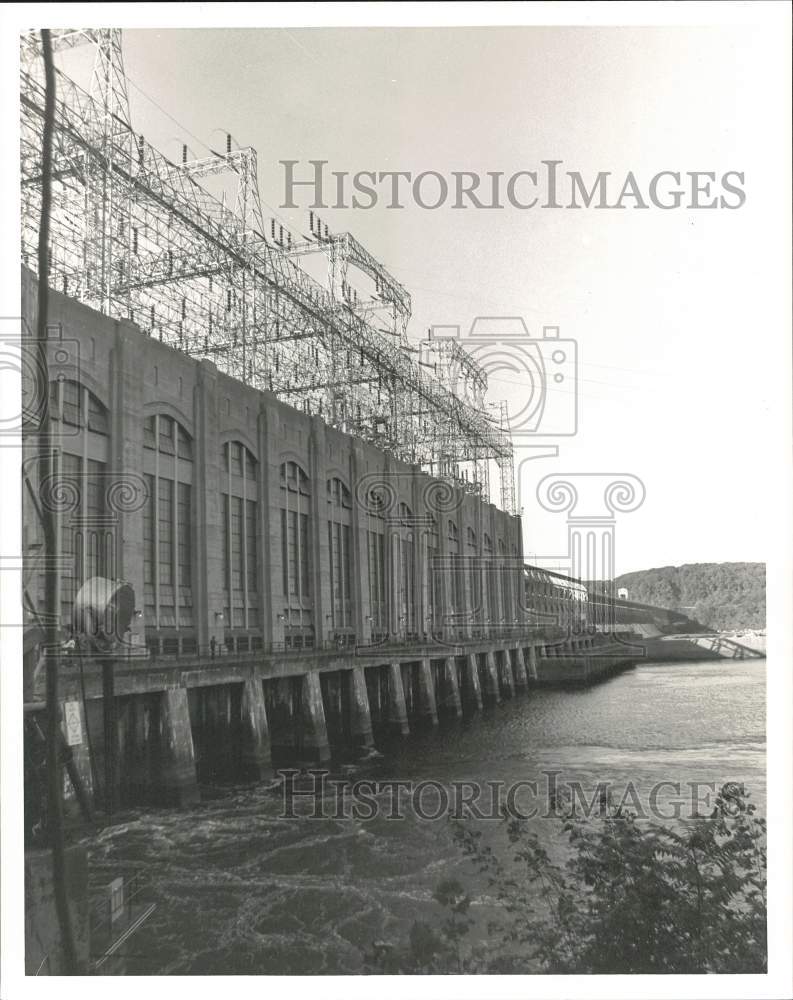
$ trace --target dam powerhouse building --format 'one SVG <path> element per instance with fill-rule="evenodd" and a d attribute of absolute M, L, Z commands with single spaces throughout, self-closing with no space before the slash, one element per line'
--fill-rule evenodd
<path fill-rule="evenodd" d="M 71 795 L 85 806 L 92 794 L 111 813 L 117 801 L 190 801 L 202 780 L 267 774 L 273 753 L 324 760 L 334 746 L 371 746 L 378 733 L 408 733 L 413 726 L 472 711 L 545 677 L 585 679 L 626 660 L 626 650 L 592 630 L 592 603 L 582 583 L 524 565 L 506 403 L 487 401 L 487 364 L 478 362 L 455 335 L 410 337 L 411 295 L 351 233 L 336 233 L 312 210 L 300 234 L 262 213 L 255 150 L 229 136 L 198 158 L 185 146 L 167 157 L 135 130 L 130 112 L 119 29 L 53 30 L 52 43 L 62 67 L 56 70 L 48 244 L 39 256 L 46 107 L 40 43 L 35 33 L 22 38 L 21 116 L 23 377 L 27 409 L 23 421 L 25 684 L 30 836 L 35 837 L 43 690 L 42 625 L 47 614 L 58 628 L 59 689 Z M 34 348 L 38 282 L 44 274 L 48 290 L 46 364 Z M 65 71 L 72 50 L 88 46 L 93 55 L 91 76 L 80 85 Z"/>

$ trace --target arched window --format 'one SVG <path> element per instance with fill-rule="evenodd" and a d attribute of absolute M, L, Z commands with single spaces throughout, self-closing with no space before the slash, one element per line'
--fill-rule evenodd
<path fill-rule="evenodd" d="M 479 557 L 478 542 L 476 533 L 469 525 L 466 529 L 466 557 L 469 569 L 470 607 L 470 617 L 474 622 L 479 623 L 483 622 L 482 592 L 482 572 Z"/>
<path fill-rule="evenodd" d="M 507 570 L 509 585 L 509 599 L 506 616 L 510 624 L 517 624 L 521 610 L 520 589 L 520 564 L 517 547 L 514 543 L 511 543 L 509 549 L 509 564 Z"/>
<path fill-rule="evenodd" d="M 192 462 L 193 458 L 192 438 L 186 430 L 175 418 L 163 414 L 148 417 L 144 423 L 144 448 L 157 451 L 163 455 L 176 455 L 181 459 Z"/>
<path fill-rule="evenodd" d="M 193 445 L 191 435 L 175 418 L 165 414 L 154 414 L 144 421 L 144 474 L 149 488 L 144 513 L 144 599 L 147 645 L 164 654 L 193 651 L 196 647 L 194 627 L 192 585 L 193 517 L 192 501 L 193 467 Z"/>
<path fill-rule="evenodd" d="M 409 506 L 405 502 L 400 502 L 397 509 L 397 519 L 392 531 L 393 547 L 395 589 L 397 597 L 396 615 L 398 620 L 396 631 L 401 634 L 412 634 L 416 632 L 416 608 L 414 574 L 415 561 L 414 552 L 413 515 Z"/>
<path fill-rule="evenodd" d="M 434 634 L 440 627 L 442 623 L 440 618 L 442 606 L 442 570 L 440 564 L 439 541 L 439 534 L 437 521 L 434 515 L 429 514 L 427 527 L 424 534 L 425 539 L 426 553 L 424 562 L 425 570 L 425 589 L 426 597 L 425 601 L 428 631 Z"/>
<path fill-rule="evenodd" d="M 262 648 L 259 595 L 258 484 L 256 458 L 241 441 L 229 441 L 223 445 L 221 455 L 221 538 L 223 558 L 224 600 L 224 624 L 226 646 L 239 651 Z"/>
<path fill-rule="evenodd" d="M 59 379 L 50 383 L 49 415 L 59 446 L 53 455 L 50 471 L 52 477 L 50 492 L 54 497 L 60 488 L 68 501 L 57 505 L 56 556 L 56 601 L 60 611 L 60 623 L 65 629 L 70 626 L 74 600 L 83 583 L 94 576 L 116 577 L 115 524 L 107 503 L 108 487 L 112 484 L 107 475 L 109 414 L 103 403 L 85 386 L 75 380 Z M 25 518 L 26 545 L 43 544 L 43 529 L 35 517 Z M 43 602 L 46 571 L 41 573 L 37 583 L 37 599 Z"/>
<path fill-rule="evenodd" d="M 371 634 L 373 642 L 381 640 L 388 630 L 385 555 L 385 504 L 382 494 L 372 489 L 367 496 L 367 551 Z"/>
<path fill-rule="evenodd" d="M 107 435 L 109 431 L 108 411 L 102 403 L 88 388 L 73 380 L 59 379 L 50 384 L 50 419 L 74 427 L 84 428 L 98 434 Z M 64 429 L 63 434 L 68 435 L 69 431 Z"/>
<path fill-rule="evenodd" d="M 284 635 L 287 648 L 306 648 L 314 645 L 313 607 L 311 579 L 311 550 L 310 481 L 304 470 L 295 461 L 285 461 L 280 468 L 281 537 L 282 555 L 282 587 L 284 603 Z"/>
<path fill-rule="evenodd" d="M 498 539 L 497 543 L 498 551 L 498 557 L 501 579 L 501 594 L 500 623 L 505 624 L 511 620 L 509 609 L 511 606 L 511 601 L 510 594 L 511 590 L 510 583 L 510 572 L 507 560 L 507 550 L 503 539 Z"/>
<path fill-rule="evenodd" d="M 447 550 L 450 560 L 450 570 L 448 575 L 450 586 L 449 598 L 453 615 L 459 615 L 463 609 L 463 592 L 462 569 L 460 563 L 459 531 L 455 522 L 449 518 L 447 522 Z"/>
<path fill-rule="evenodd" d="M 330 569 L 331 609 L 331 624 L 337 634 L 350 636 L 352 625 L 352 585 L 351 518 L 352 501 L 350 491 L 339 478 L 329 478 L 327 482 L 327 526 Z"/>
<path fill-rule="evenodd" d="M 493 544 L 491 536 L 486 531 L 483 535 L 483 556 L 485 564 L 484 581 L 485 622 L 492 623 L 497 619 L 497 581 L 495 577 L 493 562 Z"/>

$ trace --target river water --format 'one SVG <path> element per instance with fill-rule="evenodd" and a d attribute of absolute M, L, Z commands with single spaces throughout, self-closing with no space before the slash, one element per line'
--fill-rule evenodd
<path fill-rule="evenodd" d="M 138 974 L 340 974 L 361 971 L 362 956 L 375 939 L 403 939 L 412 920 L 438 912 L 430 893 L 440 877 L 455 876 L 474 886 L 471 867 L 454 844 L 449 820 L 422 818 L 439 810 L 445 792 L 451 805 L 464 782 L 470 800 L 474 783 L 501 782 L 504 790 L 518 782 L 536 781 L 537 794 L 524 785 L 513 800 L 519 810 L 542 809 L 548 787 L 579 784 L 588 793 L 599 781 L 608 783 L 614 796 L 649 811 L 651 790 L 659 781 L 678 784 L 662 786 L 658 802 L 664 818 L 673 814 L 674 802 L 685 817 L 694 798 L 706 807 L 710 785 L 742 781 L 762 813 L 765 807 L 765 660 L 641 665 L 583 690 L 536 690 L 463 722 L 444 723 L 437 729 L 379 746 L 382 756 L 332 766 L 330 778 L 349 783 L 358 780 L 430 782 L 420 800 L 389 789 L 377 798 L 381 810 L 363 809 L 337 818 L 338 792 L 327 785 L 324 797 L 292 799 L 293 818 L 284 818 L 283 786 L 207 789 L 201 805 L 185 812 L 140 810 L 100 835 L 91 846 L 92 880 L 99 881 L 142 870 L 157 909 L 131 940 L 126 972 Z M 555 819 L 531 820 L 553 854 L 564 850 Z M 476 824 L 494 844 L 503 844 L 499 823 L 480 818 Z M 491 790 L 476 801 L 481 812 L 488 813 Z M 403 818 L 388 818 L 398 806 Z M 323 816 L 307 816 L 315 805 Z"/>

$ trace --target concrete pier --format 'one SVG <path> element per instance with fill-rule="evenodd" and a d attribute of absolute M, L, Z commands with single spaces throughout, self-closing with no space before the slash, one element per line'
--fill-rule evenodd
<path fill-rule="evenodd" d="M 515 687 L 509 649 L 505 649 L 493 654 L 497 664 L 497 670 L 499 677 L 501 690 L 504 696 L 511 699 L 514 695 L 514 689 Z"/>
<path fill-rule="evenodd" d="M 518 690 L 525 690 L 528 686 L 528 679 L 523 647 L 518 646 L 511 654 L 513 658 L 515 681 L 515 685 Z"/>
<path fill-rule="evenodd" d="M 326 762 L 334 753 L 371 746 L 390 735 L 408 736 L 413 728 L 476 713 L 484 702 L 494 706 L 537 687 L 591 684 L 631 665 L 629 644 L 608 635 L 540 642 L 536 638 L 495 642 L 482 638 L 444 649 L 439 644 L 405 645 L 402 651 L 321 652 L 307 651 L 289 656 L 225 656 L 185 663 L 120 662 L 115 670 L 119 804 L 187 804 L 197 801 L 201 785 L 240 780 L 265 780 L 272 773 L 273 763 Z M 75 763 L 90 797 L 92 774 L 103 775 L 102 667 L 88 663 L 85 672 L 87 711 L 71 703 L 68 711 Z M 64 706 L 80 698 L 79 666 L 65 658 L 62 676 Z M 89 756 L 87 733 L 90 728 L 94 760 Z"/>
<path fill-rule="evenodd" d="M 310 672 L 302 676 L 302 697 L 301 710 L 302 732 L 301 746 L 303 753 L 321 763 L 329 760 L 331 755 L 327 732 L 322 695 L 318 673 Z"/>
<path fill-rule="evenodd" d="M 439 708 L 459 718 L 463 713 L 461 696 L 459 688 L 456 662 L 454 657 L 447 657 L 443 660 L 441 673 L 443 692 L 442 701 L 439 702 Z"/>
<path fill-rule="evenodd" d="M 430 659 L 426 658 L 420 661 L 419 665 L 418 684 L 419 696 L 417 709 L 420 716 L 424 721 L 428 721 L 431 725 L 438 726 L 438 718 L 436 698 Z"/>
<path fill-rule="evenodd" d="M 532 643 L 528 648 L 527 676 L 531 682 L 537 682 L 537 651 L 535 646 Z"/>
<path fill-rule="evenodd" d="M 183 687 L 163 691 L 161 720 L 163 740 L 163 750 L 161 768 L 161 783 L 165 801 L 180 807 L 197 803 L 200 798 L 196 772 L 196 766 L 189 711 L 187 689 Z"/>
<path fill-rule="evenodd" d="M 498 673 L 496 665 L 494 653 L 489 651 L 484 654 L 484 664 L 485 668 L 483 682 L 483 699 L 491 703 L 501 704 L 501 694 Z"/>
<path fill-rule="evenodd" d="M 483 701 L 476 654 L 470 654 L 465 657 L 464 675 L 466 682 L 466 687 L 470 698 L 471 706 L 474 711 L 481 711 L 483 706 Z"/>
<path fill-rule="evenodd" d="M 270 738 L 262 682 L 257 677 L 244 682 L 241 705 L 241 761 L 243 772 L 257 780 L 262 780 L 272 775 Z"/>
<path fill-rule="evenodd" d="M 350 724 L 352 740 L 355 745 L 366 747 L 370 747 L 374 745 L 370 708 L 364 671 L 362 667 L 356 665 L 350 672 L 351 676 L 350 691 Z"/>
<path fill-rule="evenodd" d="M 389 718 L 390 728 L 395 732 L 401 735 L 406 735 L 410 732 L 402 678 L 401 664 L 397 661 L 390 663 L 388 680 L 389 686 Z"/>

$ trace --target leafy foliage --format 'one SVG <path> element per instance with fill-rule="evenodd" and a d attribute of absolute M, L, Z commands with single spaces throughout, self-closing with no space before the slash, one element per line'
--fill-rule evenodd
<path fill-rule="evenodd" d="M 616 588 L 627 587 L 630 600 L 683 611 L 690 617 L 714 629 L 766 628 L 765 581 L 765 563 L 701 563 L 656 568 L 625 574 L 615 580 Z"/>
<path fill-rule="evenodd" d="M 758 973 L 766 971 L 766 890 L 765 821 L 758 817 L 742 786 L 724 785 L 711 815 L 685 821 L 681 829 L 638 821 L 635 816 L 608 802 L 600 819 L 580 818 L 568 801 L 557 804 L 557 819 L 570 844 L 571 856 L 563 866 L 553 862 L 535 834 L 522 821 L 505 817 L 502 829 L 510 849 L 496 853 L 473 826 L 455 823 L 455 836 L 461 849 L 483 875 L 499 916 L 489 923 L 485 940 L 473 932 L 472 898 L 458 881 L 446 880 L 438 885 L 433 896 L 444 914 L 438 925 L 414 922 L 408 941 L 397 947 L 377 942 L 367 960 L 372 971 L 394 973 Z"/>

